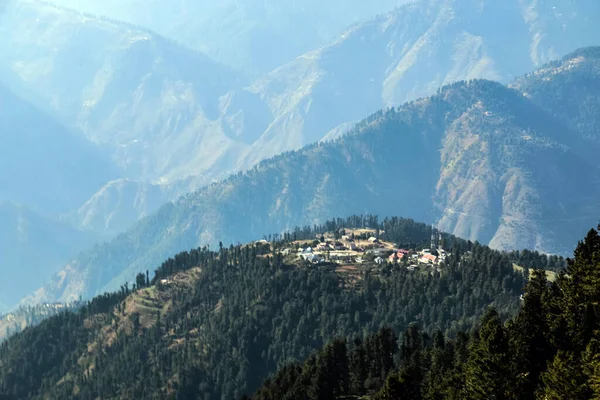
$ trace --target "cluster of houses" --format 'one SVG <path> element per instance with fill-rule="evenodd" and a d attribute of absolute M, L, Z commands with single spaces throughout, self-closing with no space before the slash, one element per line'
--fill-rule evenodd
<path fill-rule="evenodd" d="M 394 252 L 388 257 L 388 262 L 393 263 L 403 261 L 405 257 L 409 259 L 411 263 L 417 262 L 420 264 L 434 265 L 438 265 L 443 262 L 444 262 L 448 255 L 445 250 L 441 249 L 434 250 L 427 249 L 411 254 L 411 252 L 404 249 L 400 249 Z"/>
<path fill-rule="evenodd" d="M 371 249 L 383 247 L 376 237 L 371 237 L 367 240 L 368 244 L 360 246 L 357 243 L 350 235 L 344 235 L 340 239 L 324 238 L 314 249 L 311 247 L 297 249 L 299 258 L 315 263 L 317 263 L 325 261 L 322 255 L 325 253 L 334 252 L 332 258 L 349 258 L 341 256 L 337 252 L 346 252 L 363 253 Z M 284 256 L 290 253 L 289 249 L 284 250 Z"/>
<path fill-rule="evenodd" d="M 391 250 L 391 244 L 383 244 L 374 236 L 369 237 L 368 239 L 357 242 L 350 235 L 344 235 L 340 239 L 324 238 L 314 247 L 299 248 L 297 254 L 298 258 L 315 264 L 322 263 L 326 261 L 336 261 L 340 263 L 350 263 L 363 264 L 363 255 L 370 254 L 376 257 L 372 260 L 375 264 L 382 265 L 387 262 L 394 264 L 401 262 L 412 270 L 422 265 L 437 266 L 445 260 L 448 255 L 443 249 L 426 249 L 419 251 L 412 251 L 404 249 Z M 291 253 L 291 249 L 287 249 L 283 252 L 286 255 Z"/>

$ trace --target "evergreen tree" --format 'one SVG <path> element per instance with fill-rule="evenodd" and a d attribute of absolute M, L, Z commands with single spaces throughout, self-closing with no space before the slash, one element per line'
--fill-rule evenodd
<path fill-rule="evenodd" d="M 572 352 L 567 352 L 560 350 L 548 366 L 547 371 L 542 374 L 543 387 L 540 391 L 539 399 L 550 400 L 575 399 L 590 399 L 592 394 L 587 377 L 584 370 L 581 358 Z"/>
<path fill-rule="evenodd" d="M 506 331 L 495 309 L 489 309 L 483 318 L 477 336 L 470 347 L 470 355 L 467 362 L 466 375 L 466 383 L 467 395 L 469 399 L 478 400 L 491 399 L 498 400 L 510 398 L 510 392 L 512 387 L 508 347 L 508 340 Z"/>
<path fill-rule="evenodd" d="M 510 341 L 510 352 L 513 358 L 514 371 L 517 399 L 533 399 L 540 381 L 540 375 L 546 368 L 546 364 L 551 358 L 554 350 L 548 338 L 549 332 L 547 321 L 548 317 L 544 303 L 548 297 L 548 283 L 545 272 L 541 270 L 534 270 L 527 286 L 522 309 L 509 327 Z"/>

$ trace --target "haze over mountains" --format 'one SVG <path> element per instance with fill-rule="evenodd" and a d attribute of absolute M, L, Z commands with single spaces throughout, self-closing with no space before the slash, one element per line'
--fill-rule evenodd
<path fill-rule="evenodd" d="M 98 187 L 117 175 L 109 160 L 94 146 L 83 139 L 76 136 L 75 132 L 58 123 L 51 117 L 30 104 L 22 100 L 13 92 L 0 84 L 0 127 L 2 131 L 0 138 L 0 177 L 0 201 L 10 200 L 44 213 L 58 213 L 68 211 L 78 206 L 96 191 Z"/>
<path fill-rule="evenodd" d="M 0 46 L 3 56 L 1 64 L 9 73 L 0 73 L 0 80 L 23 80 L 27 99 L 54 113 L 63 123 L 77 128 L 88 140 L 102 144 L 129 183 L 98 189 L 124 201 L 111 205 L 125 209 L 109 210 L 105 201 L 94 207 L 95 195 L 77 215 L 97 214 L 99 223 L 86 226 L 112 235 L 146 212 L 137 213 L 121 222 L 108 215 L 125 215 L 148 186 L 168 182 L 170 188 L 153 188 L 150 192 L 170 194 L 150 201 L 140 209 L 151 210 L 157 204 L 251 166 L 263 159 L 345 132 L 355 122 L 378 110 L 431 94 L 442 85 L 463 79 L 484 78 L 507 82 L 541 64 L 582 46 L 591 45 L 600 32 L 593 16 L 598 14 L 597 2 L 588 0 L 567 6 L 548 2 L 436 1 L 418 1 L 352 27 L 328 46 L 309 52 L 257 79 L 250 79 L 172 41 L 144 29 L 83 14 L 31 0 L 11 0 L 0 17 L 0 33 L 7 38 Z M 141 24 L 136 18 L 154 18 L 146 24 L 161 31 L 182 32 L 186 29 L 167 29 L 156 21 L 176 26 L 199 16 L 211 14 L 216 6 L 198 2 L 177 3 L 186 13 L 166 14 L 163 2 L 154 1 L 141 7 L 138 3 L 84 2 L 57 2 L 61 4 Z M 345 7 L 341 14 L 373 15 L 392 6 L 384 1 L 371 4 L 370 13 L 364 11 L 365 5 Z M 264 1 L 263 8 L 300 20 L 297 3 L 284 3 L 275 7 Z M 247 36 L 225 35 L 233 47 L 246 47 Z M 277 24 L 259 8 L 251 11 L 267 19 L 259 24 L 275 29 Z M 317 4 L 301 2 L 307 12 L 318 22 Z M 232 2 L 222 10 L 237 9 L 244 16 L 247 10 L 242 2 Z M 206 39 L 219 46 L 208 33 Z M 129 191 L 118 193 L 120 187 L 127 187 Z"/>
<path fill-rule="evenodd" d="M 48 299 L 68 300 L 83 294 L 84 298 L 115 288 L 159 259 L 183 249 L 205 244 L 227 243 L 260 238 L 266 232 L 277 232 L 301 224 L 313 224 L 335 215 L 369 212 L 385 215 L 397 213 L 419 220 L 435 219 L 441 229 L 472 240 L 481 240 L 501 249 L 524 248 L 546 252 L 569 253 L 577 240 L 598 218 L 600 206 L 596 200 L 600 192 L 600 163 L 596 156 L 600 143 L 587 134 L 585 121 L 595 122 L 600 93 L 600 47 L 583 49 L 518 80 L 514 86 L 530 88 L 526 94 L 490 81 L 462 82 L 445 87 L 437 94 L 386 112 L 377 113 L 361 123 L 352 134 L 331 143 L 315 145 L 276 157 L 243 174 L 239 174 L 168 204 L 111 242 L 84 253 L 66 267 L 59 276 L 28 300 L 32 302 Z M 576 103 L 571 85 L 590 84 L 585 103 L 574 117 L 563 112 L 564 104 Z M 545 93 L 543 108 L 538 103 L 536 93 Z"/>
<path fill-rule="evenodd" d="M 176 2 L 167 2 L 159 0 L 107 0 L 102 2 L 91 0 L 53 0 L 56 4 L 99 15 L 106 16 L 152 29 L 160 34 L 174 39 L 188 47 L 202 52 L 223 63 L 252 74 L 264 73 L 294 59 L 300 54 L 325 45 L 349 25 L 388 11 L 406 0 L 376 0 L 368 2 L 332 0 L 326 2 L 311 0 L 263 0 L 257 1 L 223 0 L 218 2 L 207 0 L 180 0 Z"/>
<path fill-rule="evenodd" d="M 35 124 L 62 133 L 52 144 L 71 143 L 58 161 L 47 164 L 25 145 L 10 153 L 15 161 L 6 170 L 47 174 L 48 191 L 11 173 L 2 198 L 32 208 L 46 218 L 105 239 L 114 235 L 189 191 L 211 192 L 203 186 L 250 168 L 262 160 L 319 141 L 336 139 L 370 113 L 435 93 L 441 85 L 464 79 L 485 78 L 505 83 L 581 46 L 594 45 L 600 34 L 596 16 L 600 15 L 600 5 L 595 1 L 564 2 L 467 0 L 418 1 L 391 9 L 403 3 L 385 0 L 367 3 L 261 2 L 249 8 L 244 2 L 163 2 L 106 2 L 58 0 L 56 5 L 34 0 L 10 0 L 0 6 L 0 84 L 29 110 L 21 121 L 39 113 L 49 120 Z M 555 182 L 576 185 L 558 174 L 554 183 L 539 187 L 532 171 L 513 176 L 516 157 L 503 146 L 500 161 L 491 156 L 505 143 L 495 137 L 473 148 L 468 131 L 499 124 L 505 131 L 523 129 L 524 121 L 466 121 L 456 117 L 454 126 L 438 125 L 428 145 L 442 148 L 442 158 L 429 152 L 413 164 L 422 166 L 427 184 L 409 183 L 411 199 L 396 200 L 413 209 L 408 215 L 424 220 L 438 219 L 443 229 L 502 248 L 529 247 L 547 251 L 570 251 L 572 243 L 564 242 L 548 222 L 536 226 L 554 209 L 532 208 L 487 215 L 488 210 L 501 210 L 509 199 L 500 200 L 504 180 L 512 176 L 514 202 L 529 207 L 555 191 Z M 236 242 L 330 215 L 339 202 L 325 195 L 308 201 L 316 212 L 300 215 L 307 200 L 291 199 L 271 214 L 244 225 L 240 232 L 220 225 L 226 219 L 210 198 L 194 231 L 188 210 L 169 204 L 151 218 L 161 226 L 186 227 L 185 232 L 145 233 L 173 243 L 158 246 L 143 262 L 132 255 L 125 260 L 116 257 L 113 272 L 132 271 L 188 247 L 224 238 Z M 547 104 L 548 94 L 564 88 L 540 85 L 530 76 L 514 83 L 516 89 L 531 97 L 527 106 L 556 119 L 566 131 L 551 131 L 538 125 L 540 166 L 569 155 L 548 152 L 564 145 L 580 157 L 573 168 L 587 168 L 598 134 L 592 113 L 579 113 L 579 108 Z M 329 179 L 320 181 L 315 170 L 299 184 L 297 191 L 312 190 L 341 195 L 355 189 L 340 183 L 336 194 Z M 596 99 L 592 88 L 563 94 L 573 103 L 591 107 Z M 478 172 L 468 171 L 455 160 L 475 160 L 482 163 Z M 372 169 L 373 181 L 398 180 L 398 176 Z M 494 176 L 479 186 L 470 178 L 488 170 Z M 347 209 L 358 213 L 373 208 L 361 200 Z M 77 260 L 73 270 L 97 268 L 92 262 Z M 570 219 L 570 205 L 564 201 L 558 219 Z M 237 201 L 226 192 L 213 194 L 224 201 Z M 177 222 L 160 218 L 175 218 L 164 211 L 175 207 Z M 12 114 L 0 120 L 3 126 L 13 125 Z M 589 219 L 584 207 L 577 217 L 586 224 Z M 137 227 L 124 235 L 136 241 Z M 565 237 L 580 237 L 575 227 Z M 576 131 L 577 141 L 562 137 Z M 397 143 L 401 149 L 410 148 L 409 143 Z M 273 189 L 261 187 L 260 196 Z M 478 223 L 472 221 L 473 215 L 482 215 Z M 108 276 L 98 282 L 118 281 Z M 461 184 L 453 175 L 466 176 Z M 334 155 L 313 155 L 327 160 Z M 20 193 L 10 188 L 18 182 Z M 567 202 L 567 194 L 555 194 Z M 66 292 L 89 292 L 78 288 Z"/>
<path fill-rule="evenodd" d="M 81 232 L 63 223 L 42 216 L 22 206 L 0 201 L 0 266 L 2 266 L 2 278 L 0 282 L 0 310 L 8 310 L 21 299 L 24 293 L 34 290 L 44 283 L 52 273 L 58 272 L 65 262 L 79 251 L 91 246 L 98 238 L 88 232 Z"/>
<path fill-rule="evenodd" d="M 597 0 L 376 0 L 369 2 L 333 0 L 53 0 L 0 0 L 0 400 L 45 399 L 250 399 L 301 399 L 600 399 L 600 235 L 596 229 L 600 213 L 600 4 Z"/>

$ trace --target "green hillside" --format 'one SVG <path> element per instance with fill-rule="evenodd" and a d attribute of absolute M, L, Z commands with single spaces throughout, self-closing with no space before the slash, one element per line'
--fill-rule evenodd
<path fill-rule="evenodd" d="M 406 261 L 379 264 L 373 252 L 399 248 L 416 255 L 430 245 L 431 227 L 407 219 L 393 218 L 380 221 L 370 216 L 331 221 L 321 225 L 297 229 L 267 241 L 229 247 L 201 248 L 176 255 L 165 261 L 152 278 L 146 271 L 138 274 L 134 285 L 122 285 L 119 291 L 97 297 L 77 312 L 67 312 L 51 318 L 10 338 L 0 346 L 0 394 L 6 399 L 101 398 L 105 399 L 172 398 L 232 399 L 254 392 L 268 375 L 289 361 L 305 359 L 315 349 L 336 337 L 372 333 L 385 325 L 401 331 L 417 321 L 430 333 L 438 329 L 451 335 L 471 327 L 487 306 L 494 305 L 506 315 L 515 315 L 525 277 L 513 270 L 509 256 L 443 233 L 437 252 L 446 256 L 439 262 Z M 318 251 L 317 244 L 337 237 L 360 244 L 355 256 L 336 257 L 337 250 Z M 313 263 L 300 258 L 296 249 L 311 244 L 325 261 Z M 379 238 L 380 244 L 367 240 L 374 235 Z"/>
<path fill-rule="evenodd" d="M 337 339 L 307 358 L 304 363 L 291 363 L 267 380 L 251 399 L 257 400 L 278 399 L 368 399 L 376 400 L 415 399 L 596 399 L 600 394 L 600 363 L 598 343 L 599 311 L 598 307 L 600 259 L 600 237 L 597 230 L 591 230 L 578 246 L 566 272 L 558 275 L 554 282 L 549 282 L 542 270 L 535 271 L 526 288 L 523 304 L 517 315 L 505 323 L 495 309 L 489 309 L 472 332 L 461 332 L 454 338 L 449 338 L 439 331 L 432 335 L 413 324 L 398 339 L 392 329 L 386 328 L 362 341 L 360 337 L 353 340 Z"/>

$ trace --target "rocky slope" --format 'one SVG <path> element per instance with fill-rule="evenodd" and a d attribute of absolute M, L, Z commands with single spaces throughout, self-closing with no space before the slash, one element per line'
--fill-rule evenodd
<path fill-rule="evenodd" d="M 63 273 L 29 299 L 35 301 L 46 298 L 67 300 L 80 294 L 88 297 L 108 288 L 114 288 L 178 250 L 200 245 L 244 241 L 300 224 L 311 224 L 332 216 L 368 212 L 382 215 L 401 214 L 420 220 L 435 220 L 440 228 L 463 237 L 492 244 L 495 248 L 528 248 L 547 252 L 570 253 L 578 238 L 597 222 L 600 208 L 596 200 L 600 191 L 599 160 L 588 155 L 596 150 L 590 146 L 589 133 L 577 127 L 589 127 L 596 119 L 595 108 L 583 108 L 574 120 L 567 112 L 558 117 L 565 105 L 577 101 L 577 93 L 563 88 L 564 97 L 557 97 L 541 106 L 517 90 L 489 81 L 474 81 L 449 85 L 433 96 L 373 115 L 359 124 L 352 133 L 334 142 L 315 145 L 273 158 L 242 174 L 238 174 L 166 205 L 111 242 L 84 253 L 65 268 Z M 589 48 L 569 55 L 561 61 L 517 80 L 519 86 L 524 87 L 529 79 L 533 88 L 540 93 L 570 85 L 574 76 L 589 82 L 599 78 L 600 48 Z M 550 67 L 556 70 L 551 80 L 535 78 Z M 588 91 L 590 102 L 597 101 L 600 92 L 598 85 Z"/>
<path fill-rule="evenodd" d="M 594 21 L 600 16 L 600 5 L 597 1 L 587 0 L 567 4 L 557 1 L 536 1 L 427 0 L 415 2 L 397 9 L 376 19 L 355 25 L 330 45 L 308 53 L 268 74 L 247 89 L 265 99 L 275 118 L 265 133 L 266 137 L 287 141 L 290 136 L 302 139 L 297 142 L 309 143 L 320 139 L 323 134 L 348 121 L 355 121 L 379 109 L 398 105 L 433 93 L 443 85 L 466 79 L 489 79 L 505 83 L 579 47 L 597 45 L 600 28 Z"/>

